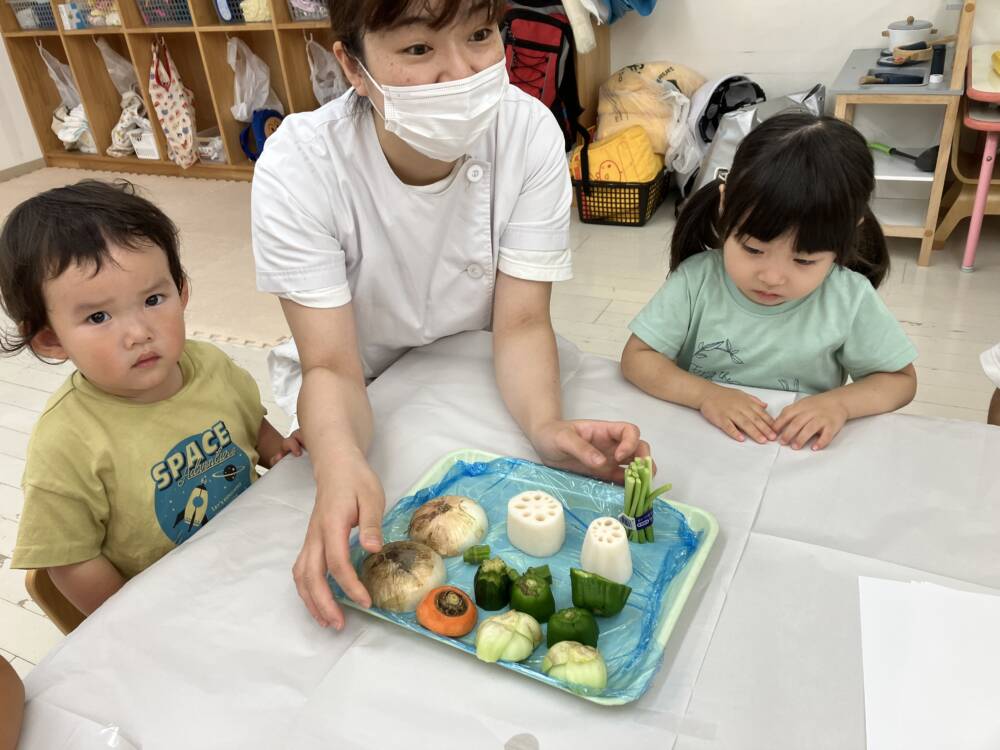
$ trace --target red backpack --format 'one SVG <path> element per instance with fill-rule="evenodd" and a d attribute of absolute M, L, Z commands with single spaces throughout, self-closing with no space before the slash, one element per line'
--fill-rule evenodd
<path fill-rule="evenodd" d="M 571 27 L 566 16 L 560 13 L 542 11 L 528 8 L 514 7 L 507 11 L 501 29 L 510 81 L 524 92 L 542 101 L 554 115 L 564 135 L 567 151 L 575 145 L 578 118 L 583 111 L 579 100 L 575 70 L 575 49 Z M 542 2 L 536 7 L 550 7 L 552 3 Z"/>

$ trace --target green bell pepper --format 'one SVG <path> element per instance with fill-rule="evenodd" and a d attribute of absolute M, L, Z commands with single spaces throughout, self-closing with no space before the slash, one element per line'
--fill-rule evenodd
<path fill-rule="evenodd" d="M 550 648 L 557 643 L 563 641 L 574 641 L 596 648 L 599 634 L 599 629 L 595 618 L 588 610 L 576 607 L 572 607 L 560 610 L 551 616 L 547 625 L 547 646 Z"/>
<path fill-rule="evenodd" d="M 549 584 L 543 579 L 534 575 L 526 574 L 516 580 L 511 590 L 510 600 L 511 608 L 533 616 L 540 624 L 546 622 L 555 611 L 555 601 Z"/>
<path fill-rule="evenodd" d="M 632 590 L 629 586 L 612 581 L 596 574 L 587 572 L 576 568 L 571 568 L 570 572 L 571 576 L 572 600 L 574 605 L 588 610 L 599 616 L 612 616 L 621 612 Z"/>

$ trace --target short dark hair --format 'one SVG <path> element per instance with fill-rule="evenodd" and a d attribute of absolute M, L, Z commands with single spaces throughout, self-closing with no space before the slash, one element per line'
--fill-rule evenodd
<path fill-rule="evenodd" d="M 685 201 L 672 236 L 670 270 L 674 270 L 687 258 L 709 248 L 720 248 L 729 236 L 750 237 L 766 242 L 792 232 L 797 252 L 834 251 L 837 264 L 863 274 L 877 288 L 889 272 L 889 256 L 883 232 L 868 204 L 875 187 L 873 158 L 864 137 L 851 125 L 834 117 L 791 112 L 771 117 L 743 138 L 725 181 L 725 197 L 720 206 L 720 179 L 710 182 Z"/>
<path fill-rule="evenodd" d="M 330 19 L 335 41 L 340 41 L 353 56 L 363 57 L 363 38 L 366 33 L 392 29 L 418 16 L 426 16 L 431 28 L 440 29 L 450 25 L 463 12 L 470 16 L 479 12 L 486 12 L 488 20 L 499 23 L 503 16 L 506 0 L 441 0 L 437 3 L 430 0 L 339 0 L 330 4 Z"/>
<path fill-rule="evenodd" d="M 113 262 L 109 244 L 140 251 L 151 245 L 159 247 L 166 255 L 171 276 L 179 291 L 183 289 L 186 277 L 180 261 L 177 229 L 173 222 L 151 202 L 137 195 L 136 187 L 125 179 L 112 182 L 85 180 L 75 184 L 46 191 L 18 205 L 8 217 L 0 234 L 0 305 L 15 325 L 15 330 L 0 332 L 0 350 L 9 354 L 19 353 L 48 323 L 43 283 L 59 276 L 71 265 L 93 265 L 96 274 L 105 262 Z"/>

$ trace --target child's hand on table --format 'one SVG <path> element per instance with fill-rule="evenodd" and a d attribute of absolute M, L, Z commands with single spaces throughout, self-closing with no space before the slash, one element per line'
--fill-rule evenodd
<path fill-rule="evenodd" d="M 274 465 L 290 453 L 296 456 L 301 456 L 304 448 L 306 447 L 301 429 L 297 429 L 281 440 L 281 450 L 270 459 L 272 469 Z"/>
<path fill-rule="evenodd" d="M 801 448 L 812 438 L 816 438 L 811 450 L 817 451 L 825 448 L 842 429 L 848 418 L 848 411 L 833 391 L 806 397 L 784 408 L 772 425 L 782 443 L 796 450 Z"/>
<path fill-rule="evenodd" d="M 700 412 L 711 423 L 736 440 L 742 442 L 745 435 L 762 444 L 778 438 L 773 418 L 766 412 L 767 404 L 754 396 L 743 391 L 714 384 L 709 393 L 701 403 Z"/>

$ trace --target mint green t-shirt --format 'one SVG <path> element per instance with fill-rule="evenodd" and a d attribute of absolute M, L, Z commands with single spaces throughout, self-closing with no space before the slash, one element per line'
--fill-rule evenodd
<path fill-rule="evenodd" d="M 849 375 L 855 381 L 875 372 L 897 372 L 915 360 L 917 351 L 864 275 L 835 265 L 823 283 L 807 297 L 773 306 L 760 305 L 743 295 L 725 272 L 721 251 L 709 250 L 686 259 L 668 278 L 628 327 L 648 345 L 690 372 L 721 383 L 815 394 L 844 385 Z"/>

